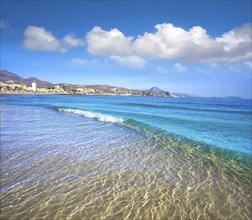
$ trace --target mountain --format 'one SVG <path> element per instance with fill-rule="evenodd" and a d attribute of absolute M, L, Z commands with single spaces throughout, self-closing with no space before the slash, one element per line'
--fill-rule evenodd
<path fill-rule="evenodd" d="M 18 81 L 22 82 L 24 79 L 21 77 L 13 73 L 9 72 L 5 70 L 0 70 L 0 81 L 5 82 L 9 81 L 20 82 Z"/>
<path fill-rule="evenodd" d="M 52 85 L 52 83 L 46 81 L 42 81 L 34 77 L 31 77 L 26 79 L 21 77 L 14 73 L 12 73 L 8 71 L 4 70 L 0 70 L 0 82 L 1 80 L 4 84 L 5 83 L 9 81 L 13 81 L 15 83 L 19 84 L 24 83 L 26 85 L 31 85 L 32 82 L 36 82 L 38 84 L 36 85 L 45 86 Z"/>
<path fill-rule="evenodd" d="M 161 88 L 155 87 L 153 87 L 148 91 L 153 92 L 162 92 L 164 90 L 159 89 Z"/>
<path fill-rule="evenodd" d="M 32 82 L 36 82 L 37 84 L 43 86 L 52 85 L 52 83 L 46 81 L 42 81 L 34 77 L 30 77 L 26 79 L 24 79 L 24 83 L 27 84 L 31 84 Z"/>

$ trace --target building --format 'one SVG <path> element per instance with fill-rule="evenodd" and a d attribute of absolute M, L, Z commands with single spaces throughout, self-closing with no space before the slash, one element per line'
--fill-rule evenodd
<path fill-rule="evenodd" d="M 70 92 L 71 90 L 70 85 L 63 85 L 63 90 L 66 92 Z"/>
<path fill-rule="evenodd" d="M 37 86 L 36 88 L 37 84 L 36 82 L 32 82 L 32 90 L 35 91 L 37 90 Z"/>
<path fill-rule="evenodd" d="M 60 90 L 61 89 L 59 85 L 55 85 L 55 90 Z"/>

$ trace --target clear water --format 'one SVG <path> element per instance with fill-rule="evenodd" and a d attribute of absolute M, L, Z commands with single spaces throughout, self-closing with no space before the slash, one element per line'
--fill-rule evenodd
<path fill-rule="evenodd" d="M 187 99 L 165 98 L 101 96 L 1 95 L 1 219 L 146 219 L 252 219 L 251 174 L 251 163 L 252 119 L 251 100 L 199 99 Z"/>

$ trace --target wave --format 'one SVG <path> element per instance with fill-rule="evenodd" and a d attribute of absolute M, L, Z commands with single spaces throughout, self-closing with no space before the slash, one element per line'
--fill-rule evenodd
<path fill-rule="evenodd" d="M 60 112 L 66 112 L 81 115 L 88 118 L 93 118 L 99 121 L 119 124 L 125 126 L 143 134 L 152 139 L 155 143 L 159 143 L 161 147 L 165 149 L 169 148 L 176 151 L 189 151 L 186 153 L 193 154 L 197 154 L 207 158 L 211 155 L 211 157 L 222 159 L 228 163 L 231 161 L 241 164 L 245 165 L 247 167 L 251 165 L 251 155 L 244 153 L 226 149 L 221 148 L 198 141 L 193 140 L 180 135 L 173 134 L 166 131 L 162 129 L 133 119 L 127 118 L 124 119 L 101 113 L 93 112 L 80 109 L 73 108 L 67 107 L 54 106 L 53 109 Z"/>
<path fill-rule="evenodd" d="M 160 149 L 165 149 L 174 152 L 179 155 L 181 151 L 186 155 L 197 156 L 198 158 L 202 158 L 206 161 L 209 160 L 213 161 L 217 161 L 223 165 L 227 167 L 232 166 L 242 167 L 242 169 L 250 169 L 251 165 L 251 160 L 252 154 L 249 154 L 228 149 L 221 148 L 217 146 L 212 145 L 199 141 L 194 140 L 183 136 L 168 132 L 160 128 L 132 119 L 128 119 L 121 125 L 124 125 L 139 132 L 145 134 L 149 138 L 155 143 L 157 143 Z"/>
<path fill-rule="evenodd" d="M 210 145 L 203 142 L 197 141 L 178 135 L 170 133 L 162 129 L 156 127 L 133 119 L 127 118 L 124 119 L 101 113 L 93 112 L 80 109 L 71 108 L 67 107 L 52 107 L 56 110 L 62 112 L 67 112 L 84 116 L 84 117 L 93 118 L 99 121 L 120 124 L 118 125 L 125 126 L 138 132 L 144 135 L 161 149 L 164 150 L 169 150 L 177 155 L 181 155 L 181 152 L 188 157 L 192 156 L 198 158 L 202 158 L 206 161 L 211 161 L 214 163 L 218 163 L 226 167 L 236 167 L 236 169 L 242 169 L 247 171 L 247 174 L 251 166 L 251 154 L 248 154 L 231 150 L 220 148 L 216 146 Z"/>
<path fill-rule="evenodd" d="M 71 108 L 65 107 L 54 107 L 54 109 L 60 112 L 66 112 L 81 115 L 88 118 L 93 118 L 97 120 L 98 121 L 114 123 L 123 123 L 124 119 L 115 117 L 112 116 L 99 113 L 88 111 L 80 109 Z"/>

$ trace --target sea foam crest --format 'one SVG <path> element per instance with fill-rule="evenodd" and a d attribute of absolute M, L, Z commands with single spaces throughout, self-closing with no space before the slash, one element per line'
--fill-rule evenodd
<path fill-rule="evenodd" d="M 76 114 L 84 116 L 84 117 L 93 118 L 99 121 L 105 122 L 116 123 L 122 123 L 124 120 L 121 118 L 117 118 L 112 116 L 99 113 L 87 111 L 78 109 L 66 108 L 58 108 L 58 111 L 63 112 L 67 112 Z"/>

